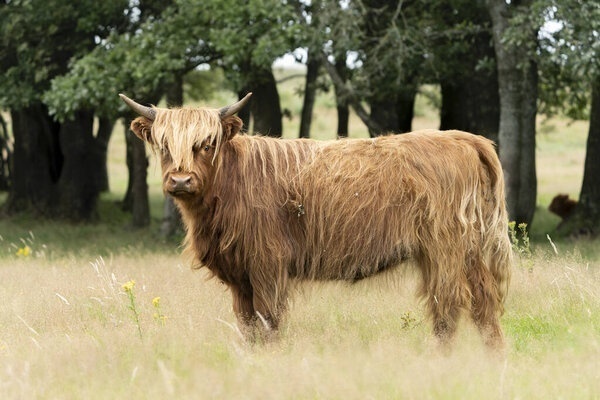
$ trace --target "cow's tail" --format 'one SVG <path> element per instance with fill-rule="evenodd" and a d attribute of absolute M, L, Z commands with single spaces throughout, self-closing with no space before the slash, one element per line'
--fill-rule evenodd
<path fill-rule="evenodd" d="M 490 140 L 477 140 L 477 148 L 481 164 L 482 204 L 482 218 L 483 222 L 482 237 L 482 254 L 484 263 L 493 276 L 497 303 L 502 314 L 504 303 L 510 282 L 512 261 L 512 248 L 508 233 L 508 215 L 505 200 L 505 186 L 502 167 L 494 146 Z"/>

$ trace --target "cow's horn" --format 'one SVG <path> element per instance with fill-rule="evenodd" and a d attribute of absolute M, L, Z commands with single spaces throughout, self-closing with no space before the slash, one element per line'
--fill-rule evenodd
<path fill-rule="evenodd" d="M 141 105 L 129 98 L 123 94 L 119 94 L 120 97 L 132 110 L 138 114 L 151 120 L 154 120 L 156 116 L 156 112 L 153 108 Z"/>
<path fill-rule="evenodd" d="M 231 105 L 227 106 L 224 107 L 219 110 L 220 114 L 220 116 L 222 119 L 235 114 L 238 112 L 245 106 L 252 94 L 250 91 L 244 98 L 243 98 L 237 102 Z"/>

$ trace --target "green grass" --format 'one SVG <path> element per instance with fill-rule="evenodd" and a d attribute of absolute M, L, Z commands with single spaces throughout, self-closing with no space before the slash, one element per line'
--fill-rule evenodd
<path fill-rule="evenodd" d="M 398 271 L 355 284 L 323 283 L 300 285 L 290 303 L 290 314 L 282 326 L 279 342 L 254 346 L 242 340 L 236 330 L 230 295 L 222 284 L 206 275 L 205 271 L 192 271 L 181 257 L 178 242 L 159 240 L 157 233 L 162 207 L 159 171 L 152 157 L 149 172 L 152 224 L 147 230 L 131 230 L 129 214 L 121 212 L 117 203 L 123 196 L 127 182 L 122 128 L 117 126 L 108 151 L 111 191 L 100 198 L 98 221 L 88 225 L 66 224 L 21 215 L 0 220 L 0 399 L 84 398 L 89 399 L 147 398 L 210 399 L 234 398 L 343 399 L 387 398 L 408 399 L 544 399 L 548 398 L 589 399 L 600 397 L 600 246 L 598 240 L 554 238 L 554 229 L 559 220 L 545 209 L 555 193 L 564 192 L 577 198 L 582 172 L 587 124 L 556 119 L 540 122 L 537 150 L 539 187 L 538 208 L 530 233 L 532 256 L 522 263 L 517 258 L 502 323 L 508 342 L 505 358 L 488 355 L 475 328 L 464 318 L 452 353 L 439 352 L 421 303 L 414 295 L 419 279 L 408 264 Z M 318 95 L 315 130 L 320 138 L 333 137 L 335 113 L 330 93 Z M 292 111 L 292 119 L 285 122 L 286 136 L 296 135 L 301 102 L 293 93 L 303 82 L 299 78 L 284 82 L 281 103 Z M 438 126 L 433 111 L 425 97 L 419 97 L 415 128 Z M 135 280 L 133 290 L 138 321 L 133 320 L 130 299 L 122 284 Z M 352 136 L 367 136 L 365 127 L 353 116 L 351 120 Z M 155 318 L 154 297 L 159 297 L 164 324 Z M 31 249 L 29 256 L 17 255 L 18 249 L 28 245 Z M 557 247 L 557 255 L 546 237 L 548 233 Z M 215 106 L 233 100 L 224 95 Z"/>
<path fill-rule="evenodd" d="M 97 221 L 87 224 L 74 224 L 37 218 L 26 215 L 0 219 L 0 259 L 11 259 L 21 247 L 29 246 L 33 252 L 35 257 L 60 260 L 65 257 L 77 257 L 92 255 L 105 257 L 117 254 L 133 254 L 143 252 L 162 252 L 173 253 L 177 252 L 177 239 L 169 240 L 162 240 L 158 234 L 159 217 L 154 216 L 149 229 L 132 229 L 130 222 L 131 215 L 122 211 L 113 196 L 105 195 L 99 203 L 99 216 Z M 157 196 L 153 201 L 156 214 L 160 211 L 160 200 Z"/>

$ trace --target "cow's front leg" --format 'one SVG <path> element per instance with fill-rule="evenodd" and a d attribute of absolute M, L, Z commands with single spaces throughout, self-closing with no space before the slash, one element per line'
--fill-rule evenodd
<path fill-rule="evenodd" d="M 272 296 L 262 296 L 254 291 L 253 304 L 255 314 L 256 334 L 257 339 L 265 342 L 269 342 L 277 339 L 281 316 L 284 306 Z"/>
<path fill-rule="evenodd" d="M 281 319 L 287 308 L 288 283 L 289 283 L 286 271 L 283 267 L 274 268 L 278 273 L 268 276 L 261 274 L 250 274 L 250 281 L 252 286 L 253 298 L 253 307 L 255 315 L 257 319 L 256 323 L 260 329 L 263 340 L 270 341 L 277 338 L 277 334 Z"/>
<path fill-rule="evenodd" d="M 252 338 L 256 320 L 255 311 L 253 305 L 253 297 L 252 288 L 248 286 L 247 287 L 243 287 L 235 285 L 230 285 L 233 298 L 233 310 L 237 318 L 239 327 L 244 336 L 248 338 Z"/>

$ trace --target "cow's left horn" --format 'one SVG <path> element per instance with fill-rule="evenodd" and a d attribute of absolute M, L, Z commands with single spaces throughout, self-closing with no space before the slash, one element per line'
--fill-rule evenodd
<path fill-rule="evenodd" d="M 231 105 L 224 107 L 219 110 L 221 119 L 222 119 L 235 114 L 241 110 L 247 103 L 252 94 L 250 91 L 244 98 L 243 98 L 237 102 Z"/>
<path fill-rule="evenodd" d="M 153 108 L 141 105 L 129 98 L 123 94 L 119 94 L 120 97 L 132 110 L 138 114 L 151 120 L 154 120 L 156 116 L 156 112 Z"/>

